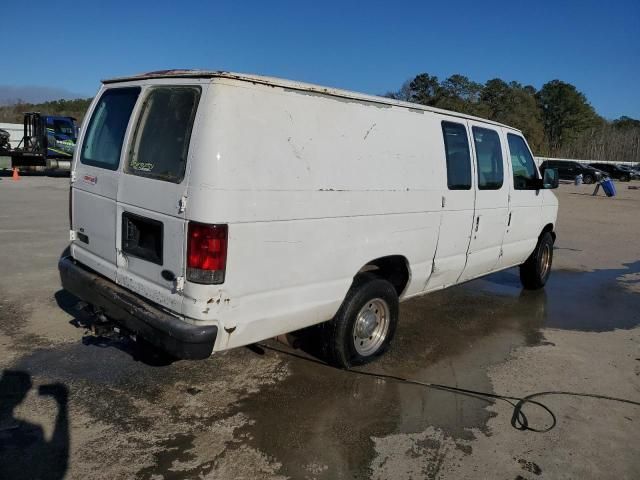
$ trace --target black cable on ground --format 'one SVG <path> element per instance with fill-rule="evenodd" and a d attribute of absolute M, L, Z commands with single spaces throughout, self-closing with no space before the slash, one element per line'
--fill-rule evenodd
<path fill-rule="evenodd" d="M 640 407 L 640 402 L 606 395 L 564 391 L 548 391 L 535 393 L 522 397 L 503 395 L 441 384 L 416 380 L 394 375 L 351 369 L 347 369 L 343 372 L 359 375 L 394 381 L 462 395 L 490 402 L 498 400 L 508 403 L 513 409 L 511 420 L 512 427 L 518 430 L 545 433 L 550 431 L 557 425 L 557 418 L 551 409 L 544 404 L 534 399 L 542 396 L 559 395 L 578 397 L 591 398 L 628 404 Z M 551 420 L 550 426 L 542 428 L 535 428 L 530 425 L 523 409 L 527 404 L 535 405 L 546 411 Z M 259 348 L 276 352 L 330 368 L 335 368 L 325 362 L 287 350 L 263 344 L 254 344 Z"/>

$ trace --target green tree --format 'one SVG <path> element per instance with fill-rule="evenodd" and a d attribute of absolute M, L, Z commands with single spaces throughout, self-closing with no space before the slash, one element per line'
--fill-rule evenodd
<path fill-rule="evenodd" d="M 584 94 L 578 91 L 575 86 L 558 80 L 554 80 L 545 84 L 537 94 L 537 99 L 541 109 L 545 134 L 551 154 L 557 153 L 564 147 L 576 141 L 582 133 L 592 127 L 597 126 L 601 119 L 597 115 L 594 109 L 588 102 Z"/>
<path fill-rule="evenodd" d="M 440 94 L 440 85 L 437 76 L 432 76 L 426 73 L 421 73 L 412 80 L 409 85 L 410 97 L 411 101 L 425 105 L 435 106 L 437 104 Z"/>
<path fill-rule="evenodd" d="M 480 116 L 486 116 L 487 112 L 483 105 L 480 102 L 481 93 L 483 89 L 482 85 L 469 79 L 465 76 L 456 74 L 441 82 L 435 105 L 440 108 Z"/>
<path fill-rule="evenodd" d="M 535 88 L 531 86 L 523 86 L 517 82 L 507 83 L 500 79 L 494 79 L 487 81 L 482 91 L 480 99 L 482 104 L 487 110 L 487 118 L 518 128 L 523 132 L 535 153 L 546 153 L 544 134 L 544 127 L 541 110 L 536 100 Z"/>
<path fill-rule="evenodd" d="M 636 129 L 640 128 L 640 120 L 634 119 L 627 116 L 621 116 L 619 119 L 613 120 L 612 124 L 615 128 L 623 130 L 630 129 Z"/>

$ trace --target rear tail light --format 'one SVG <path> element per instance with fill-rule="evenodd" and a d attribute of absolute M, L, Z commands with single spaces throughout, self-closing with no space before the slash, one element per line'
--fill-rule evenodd
<path fill-rule="evenodd" d="M 187 264 L 187 281 L 203 284 L 223 284 L 225 277 L 228 235 L 228 225 L 213 225 L 189 222 L 188 229 Z"/>

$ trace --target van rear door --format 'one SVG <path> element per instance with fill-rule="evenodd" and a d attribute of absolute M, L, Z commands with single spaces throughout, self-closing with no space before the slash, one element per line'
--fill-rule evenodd
<path fill-rule="evenodd" d="M 110 88 L 102 91 L 90 112 L 90 119 L 82 134 L 80 150 L 76 154 L 76 159 L 73 176 L 71 210 L 72 222 L 71 255 L 83 264 L 115 281 L 117 268 L 116 253 L 116 205 L 121 157 L 130 118 L 141 90 L 140 86 L 123 88 Z"/>
<path fill-rule="evenodd" d="M 117 283 L 175 312 L 182 312 L 182 285 L 184 280 L 185 256 L 188 152 L 202 87 L 190 85 L 162 85 L 146 87 L 142 94 L 141 103 L 118 184 L 117 195 L 117 226 L 115 242 L 117 253 Z"/>

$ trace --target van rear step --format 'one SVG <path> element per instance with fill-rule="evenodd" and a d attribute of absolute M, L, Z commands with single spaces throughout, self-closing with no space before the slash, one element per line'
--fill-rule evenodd
<path fill-rule="evenodd" d="M 161 310 L 141 297 L 121 287 L 104 277 L 82 266 L 71 257 L 62 257 L 58 265 L 63 288 L 87 303 L 99 309 L 112 321 L 170 354 L 180 359 L 205 359 L 211 355 L 217 334 L 217 327 L 213 325 L 198 326 L 190 324 Z"/>

